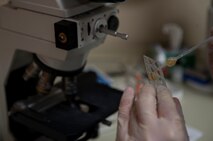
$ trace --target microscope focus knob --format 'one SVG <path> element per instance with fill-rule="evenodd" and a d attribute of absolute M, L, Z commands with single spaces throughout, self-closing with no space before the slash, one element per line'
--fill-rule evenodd
<path fill-rule="evenodd" d="M 110 16 L 107 22 L 108 26 L 108 29 L 113 31 L 117 31 L 117 30 L 119 26 L 119 21 L 118 17 L 117 17 L 113 15 L 111 16 Z"/>
<path fill-rule="evenodd" d="M 115 26 L 108 27 L 108 24 L 106 20 L 102 18 L 100 20 L 99 18 L 96 22 L 94 30 L 94 35 L 98 38 L 102 38 L 106 36 L 106 35 L 110 35 L 116 37 L 118 37 L 124 40 L 127 40 L 128 38 L 128 34 L 118 32 L 115 30 L 113 30 L 117 28 L 118 28 L 118 24 Z M 112 28 L 114 29 L 110 29 L 111 28 Z"/>

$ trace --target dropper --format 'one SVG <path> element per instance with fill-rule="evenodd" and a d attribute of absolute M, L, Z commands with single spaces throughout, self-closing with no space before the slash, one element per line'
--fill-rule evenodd
<path fill-rule="evenodd" d="M 197 49 L 202 47 L 207 44 L 211 41 L 213 41 L 213 37 L 210 37 L 206 39 L 194 46 L 187 50 L 186 50 L 177 56 L 175 57 L 169 57 L 166 62 L 166 64 L 160 67 L 161 69 L 165 67 L 172 67 L 177 64 L 175 63 L 180 59 L 196 50 Z"/>

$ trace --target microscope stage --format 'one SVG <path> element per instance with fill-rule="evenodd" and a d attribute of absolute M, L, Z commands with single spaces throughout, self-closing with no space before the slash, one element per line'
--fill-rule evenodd
<path fill-rule="evenodd" d="M 17 139 L 17 141 L 33 141 L 40 136 L 45 136 L 54 140 L 59 141 L 74 141 L 79 139 L 83 134 L 85 138 L 81 141 L 94 137 L 98 136 L 98 125 L 100 122 L 104 122 L 106 118 L 118 110 L 118 108 L 122 92 L 111 88 L 108 86 L 100 84 L 96 82 L 97 75 L 93 72 L 89 72 L 80 74 L 78 78 L 78 83 L 77 85 L 78 89 L 77 98 L 73 102 L 69 102 L 65 101 L 59 104 L 44 111 L 40 112 L 34 110 L 29 108 L 23 111 L 15 113 L 10 116 L 10 127 L 12 132 Z M 23 98 L 28 95 L 29 91 L 33 96 L 36 92 L 32 89 L 33 87 L 26 86 L 27 84 L 22 79 L 16 77 L 21 77 L 25 67 L 16 71 L 12 72 L 8 80 L 7 91 L 9 107 L 11 107 L 10 103 L 14 103 L 14 100 L 21 100 L 18 98 L 14 98 L 15 96 Z M 81 105 L 86 105 L 88 111 L 81 111 Z M 34 85 L 35 81 L 31 84 Z M 28 87 L 28 89 L 22 89 Z M 12 97 L 13 96 L 13 99 L 9 99 Z"/>

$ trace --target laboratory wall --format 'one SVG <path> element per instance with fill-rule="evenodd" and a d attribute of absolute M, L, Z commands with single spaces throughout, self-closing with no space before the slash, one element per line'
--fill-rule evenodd
<path fill-rule="evenodd" d="M 9 0 L 0 0 L 0 5 L 2 5 L 8 3 Z"/>
<path fill-rule="evenodd" d="M 120 18 L 120 26 L 119 31 L 124 32 L 129 34 L 129 38 L 127 41 L 118 39 L 113 37 L 108 37 L 104 45 L 101 46 L 92 51 L 89 57 L 89 62 L 105 61 L 120 62 L 132 62 L 136 61 L 143 52 L 148 48 L 152 47 L 153 44 L 166 41 L 167 38 L 168 37 L 162 34 L 162 26 L 167 23 L 177 23 L 183 28 L 184 32 L 184 44 L 189 46 L 194 44 L 198 42 L 206 37 L 208 33 L 207 29 L 208 21 L 208 14 L 210 6 L 211 0 L 128 0 L 119 6 L 120 12 L 119 16 Z"/>

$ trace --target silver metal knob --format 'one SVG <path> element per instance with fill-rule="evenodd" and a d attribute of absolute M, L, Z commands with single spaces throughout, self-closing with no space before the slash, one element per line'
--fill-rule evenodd
<path fill-rule="evenodd" d="M 128 34 L 122 33 L 118 33 L 120 32 L 110 30 L 105 27 L 100 27 L 99 30 L 99 32 L 104 33 L 108 35 L 115 36 L 113 37 L 118 37 L 122 39 L 127 40 L 129 36 Z"/>

